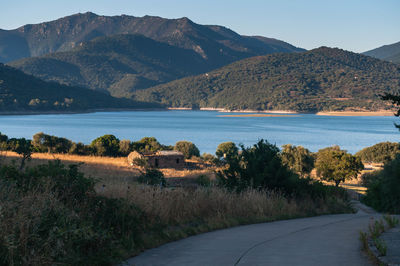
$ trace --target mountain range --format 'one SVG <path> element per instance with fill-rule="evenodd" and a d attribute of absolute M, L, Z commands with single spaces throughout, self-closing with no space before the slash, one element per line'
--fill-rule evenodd
<path fill-rule="evenodd" d="M 370 57 L 334 48 L 321 47 L 307 52 L 286 54 L 274 54 L 249 58 L 231 64 L 211 72 L 192 77 L 188 77 L 147 89 L 135 92 L 134 96 L 136 100 L 161 103 L 174 107 L 210 107 L 237 110 L 251 109 L 256 110 L 291 110 L 303 112 L 331 111 L 344 110 L 372 110 L 387 109 L 388 105 L 379 98 L 385 92 L 398 92 L 400 81 L 400 66 Z"/>
<path fill-rule="evenodd" d="M 377 48 L 363 53 L 365 55 L 388 61 L 395 63 L 400 63 L 400 41 L 396 43 L 382 46 Z"/>
<path fill-rule="evenodd" d="M 8 63 L 12 66 L 48 81 L 54 81 L 73 86 L 81 86 L 97 90 L 106 91 L 117 97 L 130 97 L 134 91 L 146 88 L 190 75 L 194 75 L 206 72 L 228 64 L 235 61 L 257 55 L 281 52 L 300 52 L 304 50 L 278 40 L 262 37 L 256 37 L 242 36 L 222 26 L 199 25 L 186 18 L 176 19 L 168 19 L 147 16 L 139 18 L 128 16 L 117 16 L 113 17 L 101 16 L 91 13 L 73 15 L 50 22 L 33 25 L 27 25 L 9 32 L 24 39 L 27 44 L 29 51 L 19 53 L 21 58 L 25 55 L 36 56 Z M 7 47 L 6 37 L 2 39 L 0 34 L 0 48 L 2 43 Z M 11 59 L 9 55 L 18 54 L 15 50 L 13 53 L 4 54 L 3 58 Z M 15 45 L 11 43 L 10 46 L 18 48 L 25 45 Z M 3 48 L 4 52 L 12 48 Z"/>
<path fill-rule="evenodd" d="M 82 14 L 77 14 L 58 19 L 58 20 L 31 25 L 26 25 L 14 30 L 0 30 L 0 61 L 7 62 L 27 57 L 38 56 L 56 52 L 68 51 L 83 43 L 99 37 L 120 34 L 140 34 L 157 41 L 169 44 L 169 45 L 191 50 L 197 53 L 215 67 L 244 58 L 257 55 L 281 52 L 295 52 L 304 51 L 304 49 L 297 48 L 285 42 L 274 39 L 257 36 L 242 36 L 227 28 L 215 25 L 198 25 L 187 18 L 173 19 L 168 19 L 152 16 L 137 17 L 124 15 L 120 16 L 101 16 L 89 12 Z"/>
<path fill-rule="evenodd" d="M 224 108 L 234 110 L 252 109 L 257 110 L 292 110 L 302 112 L 345 110 L 370 110 L 389 109 L 388 104 L 380 100 L 380 95 L 385 92 L 398 92 L 400 84 L 400 66 L 391 62 L 398 62 L 400 43 L 385 46 L 360 54 L 350 52 L 335 48 L 323 47 L 308 51 L 278 40 L 259 36 L 244 36 L 222 26 L 196 24 L 187 18 L 169 19 L 151 16 L 138 17 L 128 16 L 101 16 L 88 12 L 34 25 L 26 25 L 14 30 L 0 30 L 0 60 L 8 63 L 8 67 L 1 65 L 0 78 L 0 90 L 3 108 L 35 110 L 44 109 L 86 109 L 119 107 L 124 108 L 183 107 L 199 108 L 204 107 Z M 22 70 L 25 74 L 10 67 Z"/>

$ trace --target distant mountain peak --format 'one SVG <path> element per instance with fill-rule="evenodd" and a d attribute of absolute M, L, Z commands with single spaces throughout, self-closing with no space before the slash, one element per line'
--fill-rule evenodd
<path fill-rule="evenodd" d="M 0 30 L 0 61 L 7 62 L 27 57 L 44 55 L 50 53 L 72 50 L 78 44 L 92 40 L 100 36 L 109 36 L 119 34 L 142 34 L 151 39 L 198 52 L 200 47 L 203 58 L 217 58 L 223 56 L 230 62 L 246 57 L 278 52 L 297 52 L 302 50 L 282 41 L 277 40 L 272 43 L 266 39 L 242 36 L 224 26 L 210 26 L 197 24 L 186 17 L 170 19 L 154 16 L 133 17 L 128 15 L 112 16 L 104 16 L 89 12 L 70 15 L 53 21 L 21 26 L 14 30 Z"/>

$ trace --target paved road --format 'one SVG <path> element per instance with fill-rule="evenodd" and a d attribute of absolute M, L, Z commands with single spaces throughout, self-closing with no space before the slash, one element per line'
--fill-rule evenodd
<path fill-rule="evenodd" d="M 380 217 L 374 211 L 356 202 L 359 211 L 355 214 L 330 215 L 281 221 L 237 227 L 198 235 L 164 245 L 158 248 L 151 249 L 127 261 L 127 265 L 236 265 L 343 265 L 370 265 L 369 261 L 361 251 L 361 244 L 359 240 L 359 230 L 366 230 L 371 219 Z"/>

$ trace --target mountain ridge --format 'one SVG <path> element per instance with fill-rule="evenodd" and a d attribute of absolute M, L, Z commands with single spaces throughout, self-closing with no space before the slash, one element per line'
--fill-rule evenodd
<path fill-rule="evenodd" d="M 12 30 L 0 30 L 0 61 L 8 62 L 27 57 L 37 56 L 60 51 L 68 51 L 80 44 L 101 36 L 109 36 L 117 34 L 142 34 L 149 38 L 175 46 L 196 51 L 200 54 L 209 58 L 217 56 L 216 61 L 221 59 L 221 53 L 232 61 L 243 58 L 276 51 L 277 47 L 281 44 L 280 52 L 299 52 L 305 50 L 281 41 L 270 47 L 268 42 L 264 42 L 264 48 L 259 47 L 260 41 L 248 36 L 244 37 L 225 27 L 216 25 L 203 25 L 197 24 L 185 17 L 176 19 L 167 19 L 155 16 L 148 16 L 138 17 L 125 15 L 115 16 L 101 16 L 91 12 L 86 12 L 63 17 L 52 21 L 35 24 L 28 24 Z M 246 42 L 248 47 L 244 46 Z"/>
<path fill-rule="evenodd" d="M 400 42 L 396 42 L 396 43 L 381 46 L 377 48 L 367 51 L 363 53 L 362 54 L 380 59 L 391 62 L 396 63 L 400 63 Z"/>
<path fill-rule="evenodd" d="M 232 110 L 287 110 L 303 112 L 333 111 L 344 110 L 372 110 L 389 109 L 388 104 L 380 100 L 379 95 L 385 92 L 399 91 L 400 77 L 400 67 L 394 64 L 336 48 L 322 47 L 302 53 L 282 54 L 273 54 L 244 59 L 210 72 L 196 76 L 184 78 L 133 93 L 136 100 L 162 103 L 170 107 L 200 108 L 204 107 L 221 108 Z"/>

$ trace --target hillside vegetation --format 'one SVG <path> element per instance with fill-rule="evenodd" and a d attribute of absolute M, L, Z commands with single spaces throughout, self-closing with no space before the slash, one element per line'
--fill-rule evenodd
<path fill-rule="evenodd" d="M 363 54 L 366 55 L 380 59 L 388 61 L 395 63 L 400 63 L 400 41 L 396 43 L 382 46 L 372 50 L 364 52 Z"/>
<path fill-rule="evenodd" d="M 118 35 L 110 37 L 100 37 L 81 46 L 69 52 L 62 52 L 44 56 L 24 59 L 10 64 L 12 66 L 20 69 L 25 72 L 46 80 L 50 80 L 70 85 L 87 87 L 96 90 L 109 91 L 113 96 L 128 97 L 136 90 L 145 88 L 186 76 L 200 73 L 206 71 L 210 67 L 204 59 L 194 51 L 176 47 L 147 38 L 141 35 Z"/>
<path fill-rule="evenodd" d="M 70 50 L 84 42 L 103 36 L 109 36 L 119 34 L 141 34 L 147 37 L 173 46 L 190 50 L 199 54 L 211 64 L 216 67 L 247 57 L 279 52 L 294 52 L 303 51 L 303 49 L 297 48 L 285 42 L 274 39 L 256 36 L 257 37 L 242 36 L 227 28 L 215 25 L 198 25 L 187 18 L 173 19 L 168 19 L 152 16 L 136 17 L 124 15 L 118 16 L 101 16 L 88 12 L 83 14 L 79 13 L 52 21 L 43 23 L 23 26 L 14 30 L 0 30 L 0 62 L 7 62 L 27 57 L 44 55 L 50 53 Z"/>
<path fill-rule="evenodd" d="M 134 92 L 135 99 L 150 102 L 158 102 L 174 107 L 211 107 L 231 109 L 280 110 L 292 110 L 304 112 L 330 111 L 341 110 L 375 110 L 388 108 L 388 104 L 381 101 L 380 96 L 383 92 L 398 91 L 400 82 L 400 69 L 397 65 L 362 55 L 335 48 L 322 47 L 304 53 L 282 54 L 277 54 L 255 57 L 242 60 L 208 73 L 192 77 L 185 78 L 144 90 Z"/>
<path fill-rule="evenodd" d="M 102 93 L 83 88 L 66 86 L 51 82 L 46 82 L 32 76 L 27 75 L 20 71 L 4 65 L 0 64 L 0 112 L 19 112 L 36 111 L 40 112 L 45 111 L 83 111 L 102 108 L 140 108 L 159 107 L 161 105 L 135 102 L 127 99 L 118 99 Z"/>

